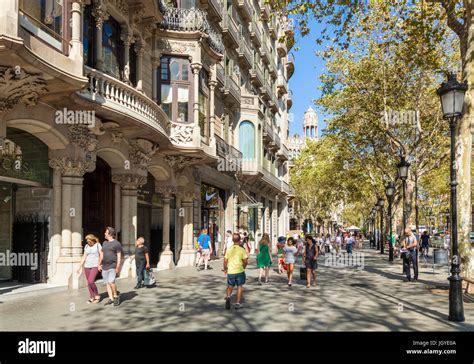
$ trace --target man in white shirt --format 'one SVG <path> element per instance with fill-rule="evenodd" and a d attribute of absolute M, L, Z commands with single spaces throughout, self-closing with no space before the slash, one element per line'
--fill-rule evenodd
<path fill-rule="evenodd" d="M 223 249 L 223 253 L 221 253 L 225 256 L 227 249 L 234 245 L 232 238 L 232 232 L 231 230 L 227 230 L 225 239 L 225 243 Z"/>

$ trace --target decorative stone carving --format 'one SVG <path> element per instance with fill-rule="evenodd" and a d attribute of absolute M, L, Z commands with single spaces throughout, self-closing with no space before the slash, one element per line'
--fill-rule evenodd
<path fill-rule="evenodd" d="M 145 10 L 143 5 L 141 4 L 135 4 L 137 5 L 130 6 L 129 11 L 131 15 L 131 21 L 134 26 L 137 26 L 140 21 L 145 14 Z"/>
<path fill-rule="evenodd" d="M 123 139 L 123 133 L 118 131 L 112 131 L 111 134 L 111 138 L 112 142 L 115 146 L 119 146 L 121 143 Z"/>
<path fill-rule="evenodd" d="M 191 65 L 191 69 L 193 73 L 194 74 L 198 74 L 202 68 L 202 64 L 198 63 L 192 63 Z"/>
<path fill-rule="evenodd" d="M 97 29 L 102 29 L 103 23 L 105 21 L 109 18 L 109 14 L 107 12 L 107 6 L 105 1 L 103 0 L 94 0 L 94 6 L 93 4 L 92 14 L 96 21 L 96 25 Z"/>
<path fill-rule="evenodd" d="M 179 54 L 188 54 L 195 50 L 195 44 L 193 43 L 185 42 L 181 42 L 171 41 L 163 39 L 159 39 L 157 42 L 157 49 L 158 49 L 172 53 Z"/>
<path fill-rule="evenodd" d="M 137 189 L 137 188 L 146 184 L 147 180 L 147 176 L 138 175 L 134 174 L 114 174 L 116 175 L 112 175 L 112 182 L 118 184 L 123 188 L 121 189 Z"/>
<path fill-rule="evenodd" d="M 169 166 L 174 169 L 178 170 L 178 171 L 183 169 L 186 167 L 201 161 L 201 158 L 197 157 L 186 156 L 180 155 L 169 155 L 164 157 Z"/>
<path fill-rule="evenodd" d="M 14 108 L 19 102 L 28 106 L 33 106 L 37 104 L 38 97 L 47 92 L 46 83 L 40 74 L 27 73 L 26 71 L 19 67 L 0 66 L 0 111 L 8 111 Z"/>
<path fill-rule="evenodd" d="M 130 150 L 129 155 L 130 161 L 140 169 L 146 171 L 149 163 L 152 157 L 158 149 L 157 145 L 147 140 L 143 139 L 136 139 L 130 141 Z"/>
<path fill-rule="evenodd" d="M 195 200 L 199 199 L 200 195 L 199 197 L 194 191 L 179 191 L 177 194 L 181 199 L 184 202 L 191 202 L 194 200 Z"/>
<path fill-rule="evenodd" d="M 69 138 L 72 144 L 83 149 L 84 151 L 89 152 L 94 152 L 97 147 L 98 141 L 95 135 L 91 133 L 91 130 L 87 126 L 78 124 L 76 125 L 68 125 L 68 132 Z"/>
<path fill-rule="evenodd" d="M 177 188 L 173 186 L 159 186 L 155 188 L 155 190 L 157 193 L 161 193 L 166 198 L 170 198 L 173 193 L 174 195 L 177 191 Z"/>
<path fill-rule="evenodd" d="M 54 169 L 59 169 L 64 177 L 65 176 L 81 177 L 86 173 L 94 171 L 95 167 L 95 162 L 91 160 L 76 159 L 65 157 L 61 158 L 54 158 L 49 160 L 49 166 Z"/>
<path fill-rule="evenodd" d="M 193 130 L 194 129 L 193 125 L 176 124 L 172 124 L 171 126 L 170 135 L 170 139 L 172 143 L 179 145 L 185 145 L 193 142 Z"/>
<path fill-rule="evenodd" d="M 129 12 L 129 7 L 126 1 L 124 0 L 109 0 L 109 4 L 110 3 L 118 10 L 123 14 L 121 15 L 127 16 Z"/>

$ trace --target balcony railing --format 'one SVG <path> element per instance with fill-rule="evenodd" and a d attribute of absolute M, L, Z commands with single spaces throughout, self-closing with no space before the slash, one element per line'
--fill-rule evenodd
<path fill-rule="evenodd" d="M 280 147 L 280 149 L 277 154 L 277 157 L 281 159 L 283 161 L 285 161 L 289 159 L 289 151 L 285 144 L 282 143 Z"/>
<path fill-rule="evenodd" d="M 167 8 L 165 9 L 163 21 L 159 25 L 162 29 L 178 31 L 201 31 L 205 33 L 209 36 L 208 41 L 210 48 L 222 55 L 224 51 L 224 44 L 223 46 L 221 35 L 211 27 L 206 17 L 206 13 L 200 9 Z"/>
<path fill-rule="evenodd" d="M 221 0 L 204 0 L 203 2 L 208 4 L 208 8 L 210 9 L 210 14 L 211 12 L 212 16 L 218 18 L 219 21 L 221 21 L 223 17 L 223 5 Z"/>
<path fill-rule="evenodd" d="M 242 173 L 245 174 L 253 174 L 255 175 L 260 173 L 260 167 L 257 159 L 243 159 L 242 162 Z"/>
<path fill-rule="evenodd" d="M 250 34 L 252 41 L 257 48 L 260 48 L 262 44 L 262 38 L 261 33 L 256 21 L 254 19 L 251 24 L 251 34 Z"/>
<path fill-rule="evenodd" d="M 226 163 L 225 162 L 226 167 L 225 171 L 238 172 L 242 170 L 242 153 L 237 149 L 218 136 L 216 134 L 216 152 L 219 157 L 225 159 Z"/>
<path fill-rule="evenodd" d="M 288 57 L 286 65 L 287 69 L 287 74 L 288 80 L 292 76 L 294 72 L 294 68 L 295 66 L 294 64 L 295 62 L 293 54 L 289 54 Z"/>
<path fill-rule="evenodd" d="M 293 103 L 292 98 L 293 94 L 292 90 L 288 90 L 287 101 L 287 106 L 288 110 L 292 107 Z"/>
<path fill-rule="evenodd" d="M 265 64 L 269 64 L 270 60 L 270 53 L 265 40 L 264 40 L 260 49 L 261 56 L 263 61 Z"/>
<path fill-rule="evenodd" d="M 270 15 L 271 11 L 270 6 L 265 4 L 265 0 L 261 0 L 259 1 L 260 13 L 261 17 L 265 20 L 269 20 L 268 19 Z"/>
<path fill-rule="evenodd" d="M 240 44 L 238 50 L 238 54 L 241 61 L 244 65 L 247 68 L 251 68 L 253 63 L 253 56 L 251 51 L 245 39 L 245 37 L 241 37 Z"/>
<path fill-rule="evenodd" d="M 241 100 L 241 90 L 238 84 L 237 83 L 230 75 L 226 75 L 225 78 L 225 82 L 224 86 L 225 92 L 231 95 L 236 103 L 240 104 Z"/>
<path fill-rule="evenodd" d="M 285 194 L 290 195 L 291 192 L 290 187 L 288 183 L 284 181 L 281 181 L 281 188 L 282 192 L 287 193 Z"/>
<path fill-rule="evenodd" d="M 288 92 L 287 83 L 286 77 L 282 74 L 279 74 L 278 77 L 277 86 L 279 95 L 283 95 L 287 93 Z"/>
<path fill-rule="evenodd" d="M 263 70 L 260 64 L 256 61 L 253 62 L 253 67 L 250 74 L 253 82 L 260 87 L 262 86 L 264 81 L 264 77 Z"/>
<path fill-rule="evenodd" d="M 275 54 L 272 52 L 270 52 L 270 63 L 269 67 L 270 75 L 274 78 L 276 79 L 277 77 L 277 67 L 275 61 Z"/>
<path fill-rule="evenodd" d="M 282 186 L 281 180 L 270 171 L 265 168 L 262 168 L 263 178 L 268 183 L 278 190 L 279 190 L 283 187 Z"/>
<path fill-rule="evenodd" d="M 164 134 L 168 134 L 168 118 L 166 114 L 154 101 L 132 87 L 112 77 L 94 69 L 84 66 L 84 75 L 89 79 L 88 86 L 76 93 L 84 98 L 97 103 L 107 109 L 111 110 L 140 121 L 155 128 Z"/>
<path fill-rule="evenodd" d="M 251 19 L 253 12 L 252 8 L 248 0 L 238 0 L 238 8 L 241 12 L 241 13 L 244 18 L 244 19 L 249 20 Z"/>
<path fill-rule="evenodd" d="M 221 63 L 217 63 L 216 68 L 216 77 L 218 82 L 223 86 L 225 85 L 225 73 L 223 65 Z"/>
<path fill-rule="evenodd" d="M 240 34 L 239 26 L 236 25 L 232 17 L 226 12 L 225 11 L 223 22 L 223 28 L 222 33 L 226 36 L 227 36 L 232 45 L 236 47 L 239 46 L 240 40 L 241 39 Z"/>

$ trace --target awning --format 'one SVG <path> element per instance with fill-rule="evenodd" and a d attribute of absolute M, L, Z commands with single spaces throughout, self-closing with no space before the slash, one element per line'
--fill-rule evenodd
<path fill-rule="evenodd" d="M 241 201 L 237 206 L 237 207 L 256 208 L 263 207 L 262 203 L 257 201 L 253 197 L 248 195 L 245 191 L 241 190 L 239 194 L 239 201 Z"/>

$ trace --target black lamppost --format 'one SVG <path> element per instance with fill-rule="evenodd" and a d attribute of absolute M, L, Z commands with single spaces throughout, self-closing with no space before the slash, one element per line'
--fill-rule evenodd
<path fill-rule="evenodd" d="M 381 197 L 380 196 L 377 203 L 380 209 L 380 253 L 383 254 L 384 254 L 385 237 L 383 228 L 384 212 L 384 199 Z"/>
<path fill-rule="evenodd" d="M 446 221 L 446 232 L 450 231 L 449 230 L 449 226 L 450 214 L 450 209 L 448 209 L 450 208 L 446 209 L 444 213 L 445 213 Z"/>
<path fill-rule="evenodd" d="M 375 231 L 377 231 L 377 223 L 378 213 L 376 212 L 380 211 L 380 206 L 377 199 L 377 201 L 375 204 Z M 376 234 L 376 250 L 379 250 L 380 248 L 380 230 L 378 234 Z"/>
<path fill-rule="evenodd" d="M 385 192 L 387 197 L 388 203 L 388 210 L 389 232 L 389 262 L 393 262 L 393 251 L 392 230 L 392 206 L 393 198 L 395 191 L 395 185 L 393 182 L 389 182 L 385 187 Z"/>
<path fill-rule="evenodd" d="M 440 96 L 443 114 L 443 117 L 449 121 L 450 125 L 451 145 L 450 151 L 451 159 L 450 173 L 451 179 L 451 197 L 450 201 L 451 209 L 451 240 L 452 246 L 451 275 L 448 279 L 450 283 L 449 300 L 449 321 L 463 322 L 465 320 L 463 310 L 462 279 L 460 276 L 460 260 L 458 250 L 457 221 L 457 175 L 455 163 L 456 131 L 457 122 L 462 117 L 464 104 L 465 93 L 468 88 L 466 82 L 462 83 L 458 82 L 454 73 L 448 73 L 447 82 L 443 83 L 437 91 L 438 95 Z"/>
<path fill-rule="evenodd" d="M 405 232 L 407 222 L 406 209 L 406 181 L 408 177 L 408 171 L 410 166 L 410 162 L 406 161 L 404 156 L 403 155 L 399 158 L 401 158 L 400 162 L 397 166 L 398 172 L 398 176 L 402 181 L 402 189 L 403 217 L 403 221 L 402 225 L 403 227 L 402 234 L 406 233 Z"/>

